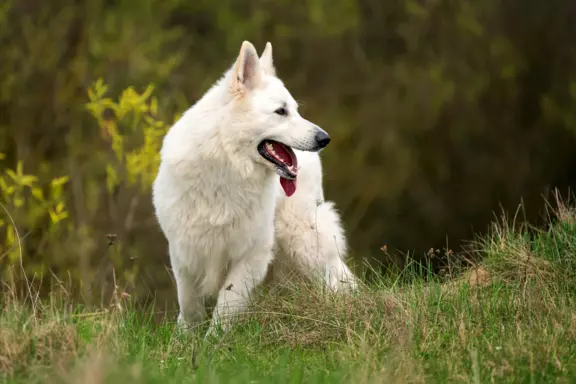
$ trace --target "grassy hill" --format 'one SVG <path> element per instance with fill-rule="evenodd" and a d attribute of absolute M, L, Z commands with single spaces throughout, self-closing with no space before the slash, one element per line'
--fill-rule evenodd
<path fill-rule="evenodd" d="M 30 300 L 30 291 L 26 301 L 18 300 L 8 285 L 4 286 L 0 319 L 0 381 L 8 383 L 209 383 L 374 383 L 451 382 L 474 383 L 499 382 L 576 382 L 576 212 L 562 206 L 547 231 L 539 231 L 509 224 L 495 224 L 491 235 L 479 241 L 477 251 L 484 261 L 449 279 L 424 278 L 412 267 L 397 275 L 385 277 L 364 287 L 357 295 L 344 297 L 301 286 L 259 295 L 247 317 L 230 333 L 215 343 L 202 341 L 205 327 L 188 336 L 174 334 L 175 313 L 152 313 L 132 308 L 128 297 L 120 292 L 110 306 L 88 310 L 69 299 L 64 288 L 55 289 L 50 301 Z"/>

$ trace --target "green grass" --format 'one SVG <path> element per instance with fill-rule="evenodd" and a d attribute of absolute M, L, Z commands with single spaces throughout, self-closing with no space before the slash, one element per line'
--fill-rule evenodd
<path fill-rule="evenodd" d="M 485 258 L 481 264 L 449 280 L 421 279 L 411 270 L 404 271 L 403 276 L 385 277 L 353 296 L 336 296 L 306 287 L 259 295 L 251 311 L 233 330 L 214 345 L 202 340 L 205 327 L 190 335 L 180 336 L 174 333 L 174 314 L 166 314 L 160 321 L 156 315 L 118 305 L 96 311 L 85 311 L 63 297 L 32 306 L 17 300 L 6 289 L 2 301 L 4 308 L 0 316 L 0 382 L 12 383 L 196 383 L 370 383 L 421 382 L 454 383 L 519 382 L 523 383 L 576 382 L 576 213 L 563 207 L 556 222 L 548 231 L 536 231 L 530 236 L 526 230 L 496 225 L 492 234 L 480 242 L 478 251 Z"/>

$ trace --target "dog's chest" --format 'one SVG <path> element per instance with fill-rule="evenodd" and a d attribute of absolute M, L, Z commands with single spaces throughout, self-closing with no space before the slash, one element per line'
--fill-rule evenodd
<path fill-rule="evenodd" d="M 253 226 L 257 223 L 265 223 L 273 221 L 276 202 L 276 190 L 272 180 L 253 180 L 241 183 L 228 179 L 220 174 L 208 179 L 205 174 L 197 178 L 198 182 L 191 187 L 186 189 L 177 197 L 172 205 L 172 214 L 178 216 L 181 227 L 203 227 L 207 229 L 212 228 L 222 230 L 240 231 L 246 226 Z"/>
<path fill-rule="evenodd" d="M 272 238 L 277 194 L 277 177 L 262 175 L 248 179 L 240 179 L 224 167 L 214 168 L 205 163 L 203 167 L 189 167 L 185 178 L 178 177 L 165 169 L 160 170 L 156 184 L 156 203 L 158 218 L 168 238 L 184 246 L 210 250 L 211 254 L 218 253 L 218 249 L 227 253 L 226 249 L 241 249 L 252 246 L 257 243 L 266 243 Z"/>
<path fill-rule="evenodd" d="M 211 194 L 192 194 L 186 197 L 187 201 L 185 206 L 197 208 L 178 212 L 180 222 L 176 230 L 181 241 L 195 243 L 190 245 L 197 249 L 206 249 L 211 255 L 220 254 L 227 255 L 232 258 L 236 255 L 240 255 L 257 244 L 266 244 L 271 243 L 273 236 L 275 201 L 274 196 L 270 193 L 256 193 L 248 188 L 231 193 L 230 189 L 224 188 L 220 189 L 213 189 Z"/>

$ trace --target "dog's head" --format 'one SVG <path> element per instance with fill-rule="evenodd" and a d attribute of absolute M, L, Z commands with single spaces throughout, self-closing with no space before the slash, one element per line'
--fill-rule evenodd
<path fill-rule="evenodd" d="M 295 192 L 298 168 L 297 159 L 293 149 L 318 152 L 330 143 L 330 136 L 319 127 L 301 116 L 298 112 L 298 105 L 282 82 L 276 75 L 273 61 L 271 44 L 267 43 L 264 51 L 260 59 L 252 43 L 245 41 L 241 47 L 239 55 L 230 73 L 229 90 L 233 97 L 233 109 L 230 134 L 236 137 L 238 142 L 247 143 L 247 148 L 254 161 L 276 171 L 279 176 L 284 191 L 289 196 Z"/>

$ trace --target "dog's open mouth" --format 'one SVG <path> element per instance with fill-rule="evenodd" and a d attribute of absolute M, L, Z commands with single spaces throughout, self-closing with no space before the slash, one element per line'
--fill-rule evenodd
<path fill-rule="evenodd" d="M 258 146 L 258 151 L 261 156 L 276 166 L 276 170 L 280 178 L 280 183 L 285 193 L 289 198 L 296 190 L 296 182 L 298 169 L 297 158 L 292 148 L 282 143 L 271 140 L 263 140 Z"/>

